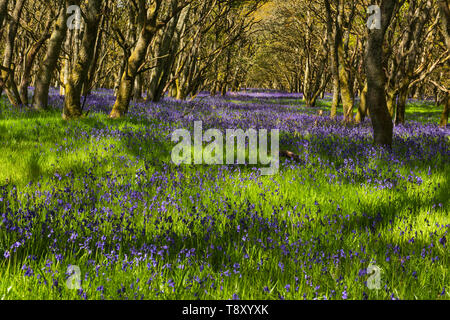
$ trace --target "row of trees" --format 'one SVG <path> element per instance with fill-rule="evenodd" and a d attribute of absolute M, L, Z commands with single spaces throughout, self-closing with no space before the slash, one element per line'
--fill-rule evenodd
<path fill-rule="evenodd" d="M 83 113 L 82 96 L 87 94 L 94 88 L 114 88 L 116 101 L 110 114 L 111 118 L 123 117 L 127 113 L 131 99 L 158 101 L 167 93 L 179 99 L 195 96 L 202 89 L 225 93 L 232 85 L 238 89 L 242 65 L 234 65 L 233 57 L 241 51 L 241 46 L 245 45 L 248 33 L 254 22 L 252 14 L 260 5 L 258 1 L 238 0 L 129 0 L 18 0 L 12 1 L 0 0 L 0 37 L 6 40 L 4 45 L 0 45 L 4 59 L 1 65 L 0 92 L 4 91 L 13 105 L 30 105 L 39 110 L 48 109 L 48 93 L 51 85 L 60 86 L 61 94 L 65 95 L 63 119 L 79 118 Z M 32 84 L 35 88 L 33 96 L 29 97 L 28 88 Z"/>
<path fill-rule="evenodd" d="M 345 121 L 361 122 L 370 112 L 375 123 L 398 124 L 405 122 L 405 108 L 408 97 L 435 97 L 436 103 L 444 105 L 441 124 L 446 127 L 448 116 L 449 92 L 449 69 L 450 49 L 448 45 L 449 29 L 449 0 L 397 1 L 339 0 L 274 0 L 269 3 L 266 17 L 262 22 L 264 31 L 254 36 L 254 41 L 258 43 L 248 78 L 249 86 L 256 86 L 261 83 L 266 87 L 303 93 L 307 106 L 315 106 L 317 99 L 327 92 L 333 92 L 331 117 L 335 117 L 338 105 L 342 102 Z M 379 5 L 381 21 L 377 28 L 368 28 L 368 21 L 376 17 L 377 8 L 372 5 Z"/>
<path fill-rule="evenodd" d="M 58 86 L 65 97 L 63 119 L 73 119 L 83 115 L 83 98 L 94 88 L 114 88 L 116 100 L 109 117 L 118 118 L 127 114 L 131 99 L 159 101 L 166 93 L 178 99 L 193 97 L 201 90 L 209 90 L 213 95 L 245 87 L 260 87 L 282 89 L 303 93 L 306 104 L 312 108 L 325 92 L 333 92 L 331 117 L 335 117 L 341 101 L 346 122 L 360 122 L 370 114 L 374 129 L 375 143 L 391 146 L 393 122 L 399 124 L 405 121 L 405 108 L 408 97 L 435 94 L 437 102 L 444 104 L 441 125 L 446 127 L 448 116 L 449 92 L 448 62 L 450 58 L 449 0 L 275 0 L 271 1 L 235 0 L 0 0 L 0 52 L 3 57 L 0 67 L 0 95 L 3 91 L 14 106 L 29 105 L 38 110 L 47 110 L 50 85 Z M 375 28 L 369 28 L 367 20 L 372 20 Z M 28 86 L 35 86 L 31 98 Z"/>

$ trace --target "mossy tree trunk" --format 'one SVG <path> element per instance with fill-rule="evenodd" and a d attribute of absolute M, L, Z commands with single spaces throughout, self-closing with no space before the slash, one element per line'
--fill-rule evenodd
<path fill-rule="evenodd" d="M 118 89 L 115 103 L 110 114 L 110 118 L 119 118 L 125 116 L 128 111 L 129 105 L 133 92 L 136 76 L 145 59 L 149 45 L 156 33 L 162 26 L 158 25 L 157 17 L 161 6 L 161 0 L 153 1 L 147 11 L 146 17 L 136 45 L 133 51 L 128 59 L 128 63 L 126 69 L 121 78 L 121 81 Z M 145 1 L 140 0 L 140 6 L 145 8 Z"/>
<path fill-rule="evenodd" d="M 391 22 L 394 10 L 398 2 L 395 0 L 382 0 L 380 5 L 381 11 L 381 28 L 377 29 L 369 30 L 368 40 L 368 44 L 366 48 L 366 71 L 368 88 L 367 93 L 367 103 L 370 113 L 374 134 L 374 144 L 390 148 L 392 145 L 393 129 L 392 118 L 387 108 L 385 84 L 386 81 L 384 72 L 383 55 L 383 44 L 386 31 Z"/>
<path fill-rule="evenodd" d="M 335 39 L 338 61 L 338 70 L 339 82 L 343 107 L 344 119 L 345 122 L 353 122 L 353 112 L 354 100 L 349 73 L 347 70 L 347 58 L 346 53 L 348 50 L 348 34 L 351 30 L 344 31 L 345 20 L 345 1 L 339 1 L 336 7 L 337 11 L 337 17 L 335 27 Z M 344 32 L 346 33 L 346 43 L 344 47 Z M 348 21 L 349 25 L 352 21 Z"/>
<path fill-rule="evenodd" d="M 47 22 L 44 32 L 41 37 L 34 43 L 26 55 L 25 66 L 19 88 L 19 92 L 21 100 L 24 105 L 28 105 L 28 87 L 31 81 L 31 73 L 34 62 L 37 55 L 40 50 L 45 42 L 50 36 L 51 21 L 50 18 Z"/>
<path fill-rule="evenodd" d="M 450 94 L 447 93 L 443 101 L 444 107 L 441 117 L 440 122 L 440 126 L 441 128 L 445 128 L 447 125 L 448 124 L 449 110 Z"/>
<path fill-rule="evenodd" d="M 409 91 L 407 86 L 405 86 L 400 89 L 396 105 L 395 117 L 394 121 L 395 125 L 403 124 L 405 122 L 405 118 L 406 106 L 408 95 L 408 91 Z"/>
<path fill-rule="evenodd" d="M 81 100 L 81 96 L 83 85 L 86 81 L 91 63 L 95 48 L 99 24 L 101 16 L 100 13 L 102 4 L 102 0 L 89 0 L 85 20 L 86 26 L 78 56 L 76 60 L 65 87 L 65 97 L 63 113 L 62 115 L 63 119 L 68 120 L 78 118 L 82 116 Z"/>
<path fill-rule="evenodd" d="M 4 52 L 3 67 L 5 68 L 1 70 L 0 89 L 0 94 L 4 87 L 8 97 L 10 101 L 13 105 L 17 106 L 21 104 L 20 96 L 18 90 L 14 77 L 14 68 L 12 65 L 13 60 L 12 60 L 15 47 L 15 42 L 19 24 L 20 17 L 22 13 L 24 5 L 27 0 L 17 0 L 14 7 L 13 12 L 9 21 L 5 47 Z M 3 20 L 5 19 L 8 13 L 5 11 Z"/>
<path fill-rule="evenodd" d="M 364 121 L 368 113 L 367 102 L 367 91 L 368 89 L 367 82 L 366 82 L 364 87 L 362 91 L 361 90 L 360 102 L 357 113 L 355 118 L 355 122 L 358 123 L 360 123 Z"/>
<path fill-rule="evenodd" d="M 50 84 L 53 73 L 56 67 L 59 56 L 61 51 L 61 47 L 66 35 L 67 29 L 67 5 L 71 2 L 67 2 L 60 9 L 59 14 L 49 41 L 44 59 L 41 67 L 38 73 L 35 84 L 35 90 L 33 98 L 33 105 L 34 109 L 39 110 L 48 109 L 48 97 Z"/>
<path fill-rule="evenodd" d="M 438 2 L 442 18 L 441 19 L 441 31 L 444 37 L 447 48 L 450 52 L 450 8 L 448 0 L 438 0 Z M 440 127 L 445 128 L 448 122 L 449 110 L 450 94 L 448 91 L 445 93 L 444 104 L 444 108 L 441 116 L 440 123 Z"/>

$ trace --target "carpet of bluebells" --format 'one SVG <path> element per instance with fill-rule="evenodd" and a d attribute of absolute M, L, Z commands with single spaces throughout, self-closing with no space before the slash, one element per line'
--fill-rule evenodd
<path fill-rule="evenodd" d="M 449 201 L 450 191 L 450 128 L 441 129 L 436 124 L 411 121 L 396 127 L 392 151 L 372 146 L 372 131 L 369 119 L 358 125 L 343 125 L 341 116 L 332 121 L 327 115 L 317 117 L 317 109 L 303 107 L 300 95 L 256 90 L 213 97 L 201 93 L 193 101 L 178 101 L 168 98 L 158 103 L 132 103 L 128 118 L 110 121 L 107 117 L 115 98 L 110 90 L 97 90 L 85 100 L 86 119 L 68 122 L 61 120 L 63 99 L 54 89 L 50 101 L 53 109 L 43 114 L 23 108 L 17 111 L 3 102 L 0 111 L 0 299 L 15 299 L 450 299 Z M 203 129 L 280 129 L 280 148 L 300 155 L 298 160 L 281 158 L 279 174 L 263 177 L 257 165 L 175 165 L 171 163 L 171 133 L 178 128 L 191 129 L 196 120 L 203 120 Z M 369 274 L 369 265 L 377 266 L 377 274 Z M 380 282 L 370 286 L 379 275 Z M 326 96 L 322 101 L 325 105 L 330 98 Z"/>

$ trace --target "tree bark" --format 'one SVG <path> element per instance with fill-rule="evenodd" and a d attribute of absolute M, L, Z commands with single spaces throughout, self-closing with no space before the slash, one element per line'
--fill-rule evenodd
<path fill-rule="evenodd" d="M 394 121 L 395 125 L 403 124 L 405 122 L 405 118 L 406 104 L 408 96 L 408 87 L 406 86 L 401 89 L 399 93 L 396 108 L 395 116 L 395 120 Z"/>
<path fill-rule="evenodd" d="M 5 86 L 6 92 L 12 104 L 15 105 L 21 104 L 20 97 L 14 78 L 14 74 L 12 66 L 12 57 L 14 52 L 15 42 L 16 37 L 19 24 L 19 20 L 26 0 L 17 0 L 9 23 L 8 30 L 7 39 L 4 52 L 3 67 L 4 67 L 10 70 L 8 71 L 2 69 L 0 80 L 0 94 Z M 6 10 L 5 13 L 6 16 Z"/>
<path fill-rule="evenodd" d="M 7 10 L 8 0 L 0 0 L 0 30 L 1 30 L 3 25 L 4 19 L 7 13 Z M 0 38 L 1 36 L 1 31 L 0 33 Z"/>
<path fill-rule="evenodd" d="M 94 52 L 100 19 L 101 0 L 89 0 L 87 9 L 86 26 L 77 60 L 74 65 L 73 69 L 70 74 L 66 87 L 64 106 L 62 117 L 65 120 L 75 119 L 82 116 L 81 101 L 82 86 L 86 81 Z"/>
<path fill-rule="evenodd" d="M 44 32 L 39 40 L 34 43 L 30 49 L 26 56 L 25 65 L 21 81 L 19 88 L 19 92 L 21 100 L 24 105 L 28 105 L 28 87 L 31 81 L 31 73 L 35 58 L 45 42 L 50 36 L 51 19 L 49 19 L 45 28 Z"/>
<path fill-rule="evenodd" d="M 125 116 L 128 111 L 129 105 L 133 91 L 135 79 L 138 73 L 139 69 L 143 63 L 146 55 L 149 44 L 158 30 L 157 19 L 161 4 L 161 0 L 157 0 L 152 3 L 147 12 L 147 15 L 136 46 L 128 60 L 128 64 L 125 71 L 122 76 L 115 103 L 110 114 L 110 118 L 119 118 Z"/>
<path fill-rule="evenodd" d="M 367 92 L 368 88 L 367 81 L 361 93 L 360 99 L 360 103 L 358 109 L 355 119 L 356 124 L 357 123 L 360 123 L 364 121 L 366 116 L 367 116 L 368 111 L 367 104 Z"/>
<path fill-rule="evenodd" d="M 387 107 L 390 117 L 393 118 L 395 114 L 396 101 L 397 93 L 395 90 L 387 90 L 386 93 L 386 99 Z"/>
<path fill-rule="evenodd" d="M 441 29 L 446 43 L 447 49 L 450 53 L 450 9 L 448 0 L 438 0 L 440 11 L 442 16 L 441 25 Z M 444 107 L 443 112 L 441 116 L 440 123 L 440 128 L 444 128 L 447 126 L 449 113 L 449 108 L 450 96 L 448 92 L 447 92 L 444 99 Z"/>
<path fill-rule="evenodd" d="M 339 59 L 338 61 L 337 49 L 336 36 L 334 31 L 333 33 L 333 21 L 330 3 L 329 0 L 325 0 L 325 7 L 327 15 L 327 29 L 329 49 L 330 52 L 331 68 L 333 80 L 333 95 L 330 115 L 331 119 L 335 119 L 337 115 L 337 109 L 339 104 L 340 96 L 339 70 L 338 67 Z"/>
<path fill-rule="evenodd" d="M 443 101 L 444 107 L 441 117 L 440 122 L 440 126 L 441 128 L 445 128 L 446 127 L 448 123 L 449 111 L 450 98 L 450 94 L 447 93 Z"/>
<path fill-rule="evenodd" d="M 347 71 L 345 67 L 345 58 L 343 44 L 339 42 L 338 47 L 338 55 L 339 63 L 338 67 L 339 73 L 339 84 L 341 92 L 341 97 L 343 106 L 344 120 L 346 122 L 353 122 L 353 104 L 354 106 L 353 96 L 350 87 L 349 76 Z"/>
<path fill-rule="evenodd" d="M 89 95 L 94 85 L 94 80 L 100 54 L 102 46 L 103 34 L 103 30 L 105 26 L 106 15 L 102 15 L 99 23 L 99 27 L 97 31 L 96 42 L 94 48 L 94 52 L 92 62 L 90 65 L 89 71 L 85 82 L 83 88 L 83 95 L 85 96 Z M 108 8 L 109 0 L 104 1 L 103 8 Z"/>
<path fill-rule="evenodd" d="M 438 3 L 440 10 L 442 18 L 441 23 L 442 34 L 443 34 L 447 48 L 450 52 L 450 12 L 449 1 L 447 0 L 438 0 Z"/>
<path fill-rule="evenodd" d="M 377 29 L 369 30 L 368 40 L 368 44 L 366 48 L 366 71 L 368 88 L 367 93 L 367 104 L 370 112 L 374 134 L 374 144 L 392 148 L 393 126 L 392 120 L 387 107 L 385 87 L 385 79 L 383 57 L 383 46 L 385 34 L 387 29 L 390 24 L 397 1 L 395 0 L 381 0 L 381 29 Z"/>
<path fill-rule="evenodd" d="M 48 97 L 50 84 L 52 76 L 57 64 L 62 44 L 66 35 L 67 27 L 67 12 L 66 5 L 63 5 L 59 12 L 58 18 L 54 27 L 54 29 L 50 38 L 46 53 L 41 67 L 39 71 L 36 79 L 34 96 L 33 97 L 33 108 L 37 110 L 43 110 L 48 108 Z"/>

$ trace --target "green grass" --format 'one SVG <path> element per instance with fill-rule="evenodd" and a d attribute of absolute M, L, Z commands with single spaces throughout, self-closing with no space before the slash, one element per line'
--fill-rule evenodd
<path fill-rule="evenodd" d="M 449 232 L 448 191 L 449 167 L 435 168 L 430 176 L 425 168 L 386 163 L 373 163 L 374 168 L 378 165 L 397 169 L 399 174 L 406 176 L 413 170 L 424 180 L 421 185 L 402 183 L 394 190 L 381 190 L 344 180 L 330 182 L 327 175 L 336 173 L 332 167 L 323 166 L 287 167 L 274 177 L 251 178 L 252 171 L 242 167 L 241 173 L 207 166 L 162 169 L 161 163 L 168 163 L 172 144 L 164 138 L 163 132 L 148 140 L 139 139 L 153 123 L 150 119 L 110 121 L 106 115 L 95 114 L 88 118 L 73 122 L 62 121 L 59 112 L 53 111 L 45 114 L 31 113 L 0 118 L 0 186 L 8 181 L 17 187 L 17 198 L 13 198 L 14 189 L 7 188 L 12 209 L 19 210 L 29 199 L 27 195 L 42 191 L 42 195 L 31 199 L 43 219 L 58 219 L 62 223 L 52 222 L 55 234 L 37 229 L 26 247 L 22 247 L 8 259 L 0 259 L 0 299 L 83 299 L 78 291 L 67 289 L 65 273 L 69 264 L 81 266 L 82 286 L 89 299 L 230 299 L 235 293 L 242 299 L 314 299 L 341 299 L 345 290 L 350 299 L 361 299 L 364 293 L 370 299 L 388 299 L 393 295 L 402 299 L 450 299 L 450 252 L 439 243 L 439 238 Z M 164 263 L 149 266 L 145 263 L 109 263 L 99 250 L 90 253 L 74 245 L 67 245 L 63 260 L 58 262 L 49 247 L 53 238 L 67 239 L 64 235 L 67 230 L 80 230 L 81 221 L 99 223 L 98 233 L 86 234 L 98 242 L 99 233 L 114 236 L 117 221 L 127 221 L 134 230 L 146 230 L 145 237 L 137 232 L 124 233 L 118 253 L 122 262 L 133 246 L 150 242 L 159 248 L 171 242 L 170 252 L 163 251 Z M 49 212 L 60 201 L 74 204 L 74 211 L 80 208 L 77 198 L 88 205 L 100 209 L 108 205 L 116 217 L 109 221 L 103 216 L 91 216 L 87 211 L 71 220 L 63 220 L 63 209 L 54 216 Z M 358 275 L 371 261 L 383 269 L 381 290 L 368 290 L 364 282 L 368 280 L 368 275 Z M 121 196 L 129 193 L 117 188 L 130 185 L 133 190 L 146 194 L 145 201 L 122 201 Z M 108 127 L 133 134 L 128 137 L 93 135 L 92 131 Z M 8 232 L 0 226 L 0 254 L 15 240 L 13 232 Z M 347 257 L 342 257 L 339 264 L 313 262 L 329 255 L 339 255 L 342 249 Z M 408 115 L 424 113 L 437 107 L 419 105 L 408 108 Z M 181 249 L 196 248 L 197 254 L 191 258 L 180 255 Z M 278 246 L 285 241 L 290 244 L 305 243 L 290 247 L 288 256 Z M 159 178 L 151 184 L 149 178 L 157 172 L 166 174 L 167 180 Z M 24 276 L 23 264 L 34 269 L 34 276 Z M 106 179 L 108 175 L 116 178 L 115 189 L 109 186 Z M 116 196 L 111 203 L 100 197 L 110 192 Z M 144 171 L 147 178 L 138 183 L 135 175 Z M 327 159 L 326 155 L 310 154 L 315 161 Z M 54 196 L 46 203 L 44 191 L 53 192 Z M 423 259 L 419 253 L 424 249 L 431 252 Z M 361 259 L 347 258 L 356 252 L 361 255 Z M 241 264 L 236 274 L 231 266 L 236 263 Z M 77 191 L 73 198 L 65 190 Z M 438 261 L 431 261 L 430 256 L 440 256 Z M 0 205 L 0 212 L 6 208 L 4 200 Z M 104 286 L 104 293 L 97 290 L 98 286 Z M 445 286 L 446 294 L 438 295 Z M 61 180 L 55 179 L 55 174 L 60 174 Z M 34 254 L 38 260 L 29 259 Z M 391 260 L 386 260 L 388 251 Z"/>

